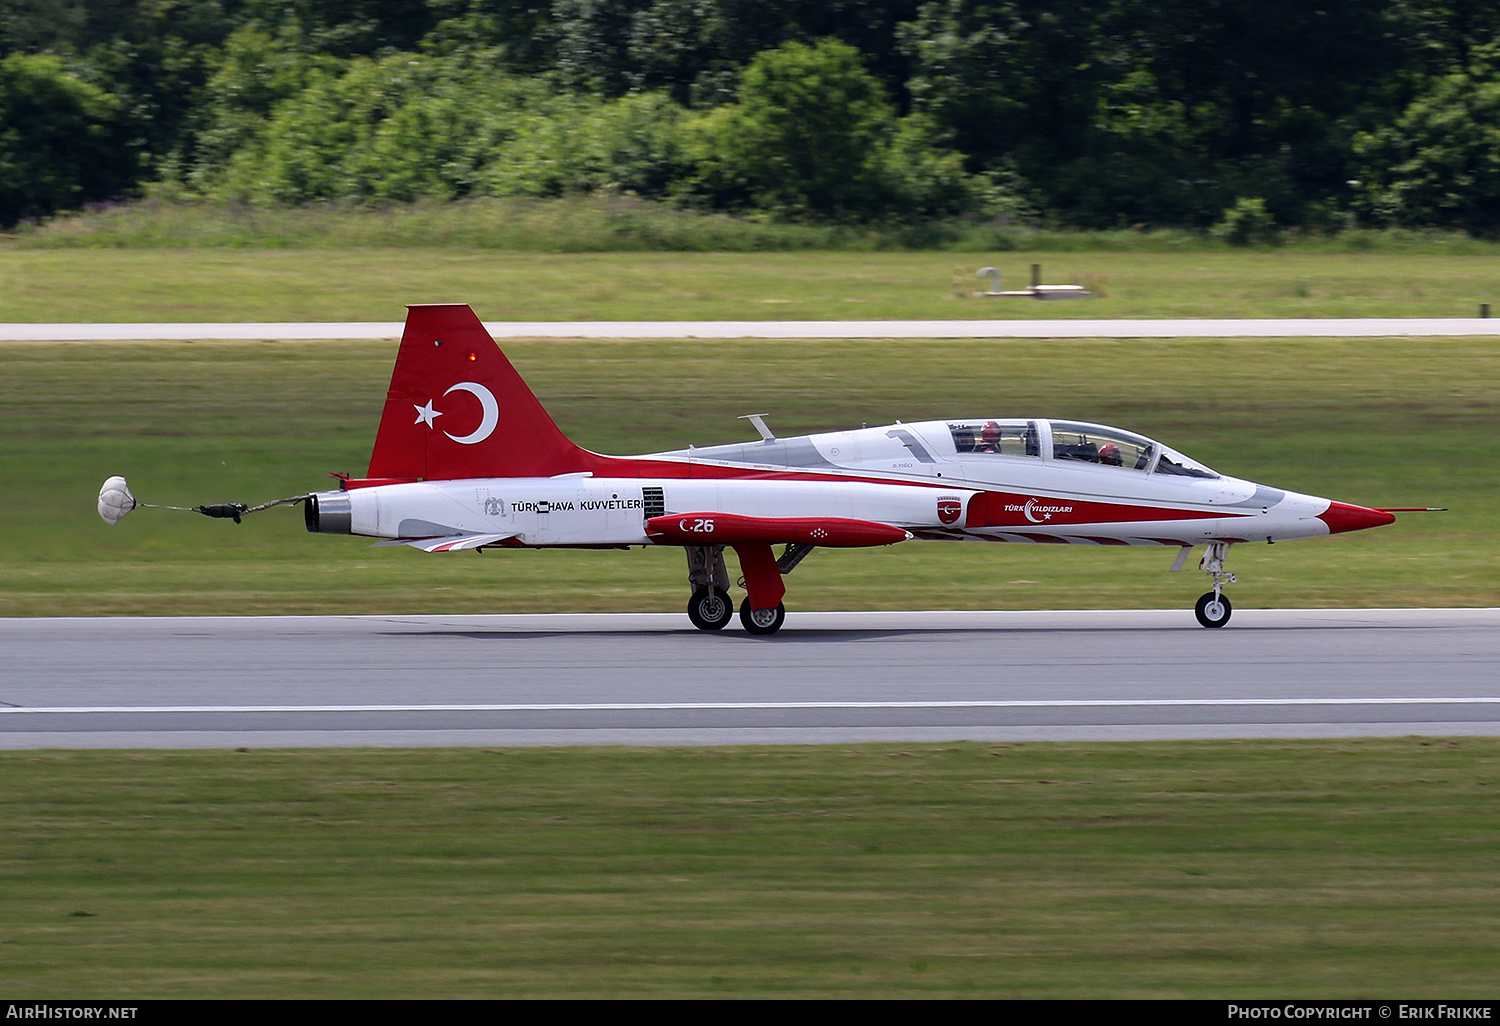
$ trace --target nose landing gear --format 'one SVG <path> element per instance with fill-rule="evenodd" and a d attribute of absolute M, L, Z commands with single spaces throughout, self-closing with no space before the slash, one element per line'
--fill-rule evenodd
<path fill-rule="evenodd" d="M 1195 614 L 1198 621 L 1204 628 L 1219 628 L 1228 623 L 1232 613 L 1232 604 L 1227 596 L 1222 594 L 1222 585 L 1236 582 L 1235 575 L 1224 570 L 1223 562 L 1232 543 L 1216 542 L 1210 544 L 1200 564 L 1200 569 L 1209 574 L 1213 580 L 1213 590 L 1200 597 L 1195 606 Z"/>
<path fill-rule="evenodd" d="M 1200 624 L 1207 628 L 1218 628 L 1224 626 L 1230 618 L 1233 606 L 1227 596 L 1211 592 L 1199 597 L 1195 607 L 1195 615 Z"/>

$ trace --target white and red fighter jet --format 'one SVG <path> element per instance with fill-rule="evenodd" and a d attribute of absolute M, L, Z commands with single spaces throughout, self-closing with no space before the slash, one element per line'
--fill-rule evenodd
<path fill-rule="evenodd" d="M 1206 627 L 1222 627 L 1231 616 L 1224 557 L 1232 544 L 1314 537 L 1390 524 L 1400 510 L 1366 508 L 1227 477 L 1145 436 L 1097 424 L 1035 418 L 968 419 L 892 425 L 790 438 L 775 438 L 759 414 L 748 417 L 762 436 L 757 441 L 625 457 L 596 454 L 576 446 L 561 432 L 467 305 L 411 306 L 366 478 L 343 480 L 341 489 L 304 496 L 307 529 L 314 532 L 359 535 L 435 553 L 494 547 L 613 547 L 667 545 L 685 548 L 692 594 L 687 613 L 697 628 L 710 631 L 724 627 L 733 615 L 723 549 L 736 550 L 747 594 L 738 612 L 750 633 L 772 634 L 785 620 L 783 578 L 816 546 L 851 547 L 887 545 L 908 539 L 1177 547 L 1176 570 L 1193 547 L 1207 547 L 1200 564 L 1214 585 L 1196 604 L 1197 619 Z"/>

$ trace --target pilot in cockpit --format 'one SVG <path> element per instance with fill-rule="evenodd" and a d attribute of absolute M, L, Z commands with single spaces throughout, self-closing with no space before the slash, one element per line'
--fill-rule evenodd
<path fill-rule="evenodd" d="M 1119 447 L 1111 442 L 1099 447 L 1097 460 L 1101 464 L 1119 467 L 1123 465 L 1122 457 Z"/>
<path fill-rule="evenodd" d="M 988 453 L 999 453 L 1001 449 L 1001 426 L 996 422 L 992 420 L 985 423 L 981 429 L 979 439 L 975 447 L 975 452 Z"/>

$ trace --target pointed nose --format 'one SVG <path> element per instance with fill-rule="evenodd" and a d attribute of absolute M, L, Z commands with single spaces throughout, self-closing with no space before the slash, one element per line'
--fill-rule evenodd
<path fill-rule="evenodd" d="M 1328 525 L 1329 534 L 1348 532 L 1386 525 L 1395 522 L 1394 514 L 1381 510 L 1333 501 L 1325 512 L 1317 516 Z"/>

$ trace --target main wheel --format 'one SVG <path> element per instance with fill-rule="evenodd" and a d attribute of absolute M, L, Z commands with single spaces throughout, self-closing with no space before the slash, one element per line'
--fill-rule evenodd
<path fill-rule="evenodd" d="M 749 633 L 760 635 L 773 634 L 782 627 L 785 617 L 785 604 L 779 604 L 773 609 L 753 610 L 747 597 L 740 605 L 739 613 L 742 624 Z"/>
<path fill-rule="evenodd" d="M 1211 592 L 1200 597 L 1195 606 L 1195 615 L 1202 626 L 1208 628 L 1221 628 L 1229 621 L 1232 611 L 1232 605 L 1227 595 L 1220 594 L 1217 597 Z"/>
<path fill-rule="evenodd" d="M 727 593 L 719 588 L 700 588 L 695 590 L 687 606 L 688 615 L 695 628 L 706 631 L 715 631 L 724 628 L 731 619 L 733 612 L 733 605 Z"/>

